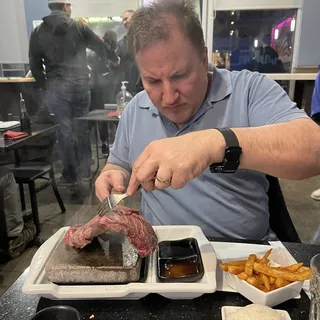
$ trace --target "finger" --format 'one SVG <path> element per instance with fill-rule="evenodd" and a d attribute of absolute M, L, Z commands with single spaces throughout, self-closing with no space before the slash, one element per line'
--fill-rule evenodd
<path fill-rule="evenodd" d="M 158 167 L 157 163 L 150 160 L 149 161 L 150 157 L 139 167 L 138 171 L 135 167 L 135 171 L 133 171 L 130 179 L 127 191 L 128 195 L 133 195 L 137 190 L 140 184 L 142 185 L 147 182 L 153 180 L 155 176 L 158 169 Z"/>
<path fill-rule="evenodd" d="M 172 175 L 172 170 L 169 168 L 162 166 L 160 168 L 159 166 L 157 173 L 156 171 L 155 188 L 158 189 L 162 190 L 167 188 L 170 187 L 171 183 Z"/>
<path fill-rule="evenodd" d="M 102 201 L 107 197 L 110 195 L 111 187 L 109 183 L 103 175 L 100 175 L 97 179 L 95 183 L 95 191 L 97 198 L 101 201 Z"/>
<path fill-rule="evenodd" d="M 189 181 L 180 175 L 176 175 L 174 174 L 171 181 L 171 188 L 177 190 L 182 189 L 187 183 Z"/>
<path fill-rule="evenodd" d="M 125 173 L 119 170 L 116 170 L 111 172 L 110 173 L 111 187 L 117 192 L 124 192 L 125 188 L 124 186 L 125 178 Z"/>
<path fill-rule="evenodd" d="M 137 172 L 133 171 L 132 172 L 129 182 L 127 190 L 127 194 L 130 196 L 134 194 L 138 189 L 140 184 L 141 184 L 139 180 L 137 178 Z"/>
<path fill-rule="evenodd" d="M 153 178 L 152 180 L 145 182 L 141 184 L 142 187 L 145 191 L 150 192 L 154 191 L 156 189 L 155 186 L 155 181 Z"/>

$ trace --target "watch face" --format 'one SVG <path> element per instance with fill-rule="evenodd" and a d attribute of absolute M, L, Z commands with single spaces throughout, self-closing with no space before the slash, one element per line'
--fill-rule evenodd
<path fill-rule="evenodd" d="M 232 161 L 239 162 L 240 157 L 242 153 L 242 151 L 241 147 L 228 147 L 225 152 L 225 159 L 228 161 Z"/>

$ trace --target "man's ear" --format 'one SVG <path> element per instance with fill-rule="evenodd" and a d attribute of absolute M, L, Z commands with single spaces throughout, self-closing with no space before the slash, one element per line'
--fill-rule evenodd
<path fill-rule="evenodd" d="M 203 61 L 206 68 L 208 69 L 208 49 L 206 46 L 204 49 L 204 58 L 203 59 L 205 60 Z"/>

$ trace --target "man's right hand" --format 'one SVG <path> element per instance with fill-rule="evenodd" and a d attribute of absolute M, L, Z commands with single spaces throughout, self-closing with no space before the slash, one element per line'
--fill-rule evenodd
<path fill-rule="evenodd" d="M 112 189 L 113 189 L 117 192 L 124 192 L 125 190 L 125 182 L 128 177 L 127 176 L 123 171 L 115 169 L 111 169 L 109 170 L 103 171 L 97 179 L 95 183 L 96 195 L 99 199 L 101 201 L 102 201 L 107 197 L 110 195 Z"/>

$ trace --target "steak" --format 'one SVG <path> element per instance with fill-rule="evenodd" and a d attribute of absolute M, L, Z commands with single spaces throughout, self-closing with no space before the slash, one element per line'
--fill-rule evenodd
<path fill-rule="evenodd" d="M 120 232 L 128 239 L 130 243 L 136 250 L 138 254 L 142 257 L 150 255 L 154 252 L 157 246 L 158 240 L 154 230 L 150 224 L 144 219 L 138 210 L 128 208 L 124 206 L 119 205 L 115 207 L 102 217 L 98 216 L 94 217 L 91 221 L 79 228 L 70 227 L 63 240 L 67 245 L 81 249 L 90 244 L 94 237 L 98 236 L 106 232 Z"/>

